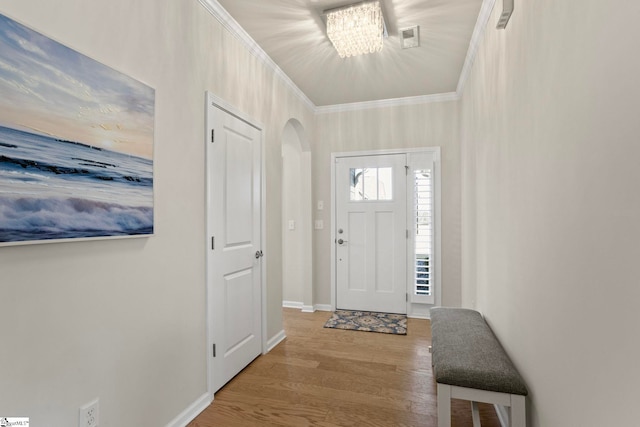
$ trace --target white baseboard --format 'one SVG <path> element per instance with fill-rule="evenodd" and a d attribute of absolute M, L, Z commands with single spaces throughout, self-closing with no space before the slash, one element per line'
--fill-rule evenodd
<path fill-rule="evenodd" d="M 494 404 L 494 407 L 496 411 L 499 420 L 502 427 L 509 427 L 509 416 L 508 411 L 505 406 Z"/>
<path fill-rule="evenodd" d="M 430 319 L 430 309 L 434 306 L 429 304 L 415 303 L 411 303 L 408 308 L 408 317 L 412 318 L 423 319 Z"/>
<path fill-rule="evenodd" d="M 302 302 L 290 301 L 283 300 L 282 306 L 285 308 L 299 309 L 303 312 L 309 312 L 309 313 L 317 311 L 333 311 L 332 306 L 328 304 L 316 304 L 312 306 L 310 305 L 306 305 Z"/>
<path fill-rule="evenodd" d="M 211 395 L 207 392 L 201 396 L 193 403 L 175 418 L 170 422 L 168 423 L 166 427 L 185 427 L 203 411 L 210 405 L 213 400 Z"/>
<path fill-rule="evenodd" d="M 284 329 L 279 332 L 275 336 L 268 340 L 267 345 L 267 353 L 271 351 L 274 348 L 287 337 L 286 336 Z"/>
<path fill-rule="evenodd" d="M 301 309 L 303 308 L 303 304 L 302 302 L 288 301 L 284 301 L 284 299 L 282 304 L 284 309 L 285 308 Z"/>
<path fill-rule="evenodd" d="M 422 319 L 426 320 L 430 320 L 430 316 L 422 313 L 413 313 L 413 314 L 406 316 L 409 318 Z"/>

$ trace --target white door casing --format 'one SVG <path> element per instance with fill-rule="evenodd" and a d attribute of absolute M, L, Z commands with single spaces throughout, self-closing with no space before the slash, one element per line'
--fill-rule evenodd
<path fill-rule="evenodd" d="M 406 155 L 408 168 L 406 179 L 407 185 L 407 227 L 409 231 L 409 239 L 407 239 L 407 313 L 408 317 L 429 318 L 429 308 L 433 305 L 442 305 L 442 276 L 441 247 L 442 243 L 441 222 L 441 176 L 440 147 L 413 148 L 331 153 L 331 199 L 333 208 L 331 210 L 331 235 L 332 242 L 338 241 L 337 227 L 337 187 L 336 183 L 337 177 L 337 160 L 341 158 L 399 154 Z M 421 257 L 423 242 L 417 242 L 417 221 L 424 213 L 418 213 L 415 203 L 419 199 L 422 207 L 424 194 L 416 194 L 416 173 L 431 169 L 430 175 L 432 195 L 431 230 L 432 235 L 429 280 L 430 295 L 420 295 L 417 288 L 424 285 L 415 279 L 422 279 L 423 271 L 417 271 L 417 259 Z M 338 279 L 337 255 L 339 246 L 334 243 L 331 247 L 331 309 L 337 309 L 337 285 Z"/>
<path fill-rule="evenodd" d="M 407 242 L 406 155 L 402 154 L 336 158 L 335 171 L 335 248 L 337 308 L 380 312 L 407 313 L 407 281 L 406 277 L 407 253 Z"/>
<path fill-rule="evenodd" d="M 262 225 L 262 133 L 260 128 L 236 113 L 231 113 L 231 108 L 207 93 L 207 294 L 208 325 L 209 390 L 213 394 L 262 353 L 263 343 Z"/>

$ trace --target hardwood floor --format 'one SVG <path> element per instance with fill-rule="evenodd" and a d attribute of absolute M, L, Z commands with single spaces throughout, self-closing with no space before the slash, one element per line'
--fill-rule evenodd
<path fill-rule="evenodd" d="M 217 393 L 214 402 L 193 421 L 187 427 L 316 426 L 326 427 L 341 426 L 396 427 L 405 426 L 437 427 L 436 388 L 431 369 L 429 321 L 409 318 L 408 335 L 402 336 L 322 328 L 331 313 L 324 312 L 305 313 L 292 309 L 284 309 L 284 324 L 287 338 L 269 353 L 257 359 Z M 472 427 L 470 403 L 466 401 L 452 401 L 452 426 L 457 427 Z M 480 404 L 482 427 L 501 427 L 492 406 Z"/>

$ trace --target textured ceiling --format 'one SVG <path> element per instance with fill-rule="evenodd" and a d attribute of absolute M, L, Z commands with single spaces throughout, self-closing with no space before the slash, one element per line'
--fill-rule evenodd
<path fill-rule="evenodd" d="M 483 0 L 381 0 L 389 35 L 381 52 L 349 58 L 340 58 L 327 37 L 322 11 L 355 2 L 340 0 L 216 0 L 227 11 L 316 106 L 321 106 L 439 94 L 455 92 Z M 398 28 L 420 25 L 420 48 L 401 49 Z"/>

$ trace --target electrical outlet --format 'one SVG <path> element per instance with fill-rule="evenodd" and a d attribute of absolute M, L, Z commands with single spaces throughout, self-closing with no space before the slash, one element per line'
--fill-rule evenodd
<path fill-rule="evenodd" d="M 95 399 L 94 401 L 88 403 L 80 408 L 80 414 L 79 427 L 99 427 L 99 400 Z"/>

